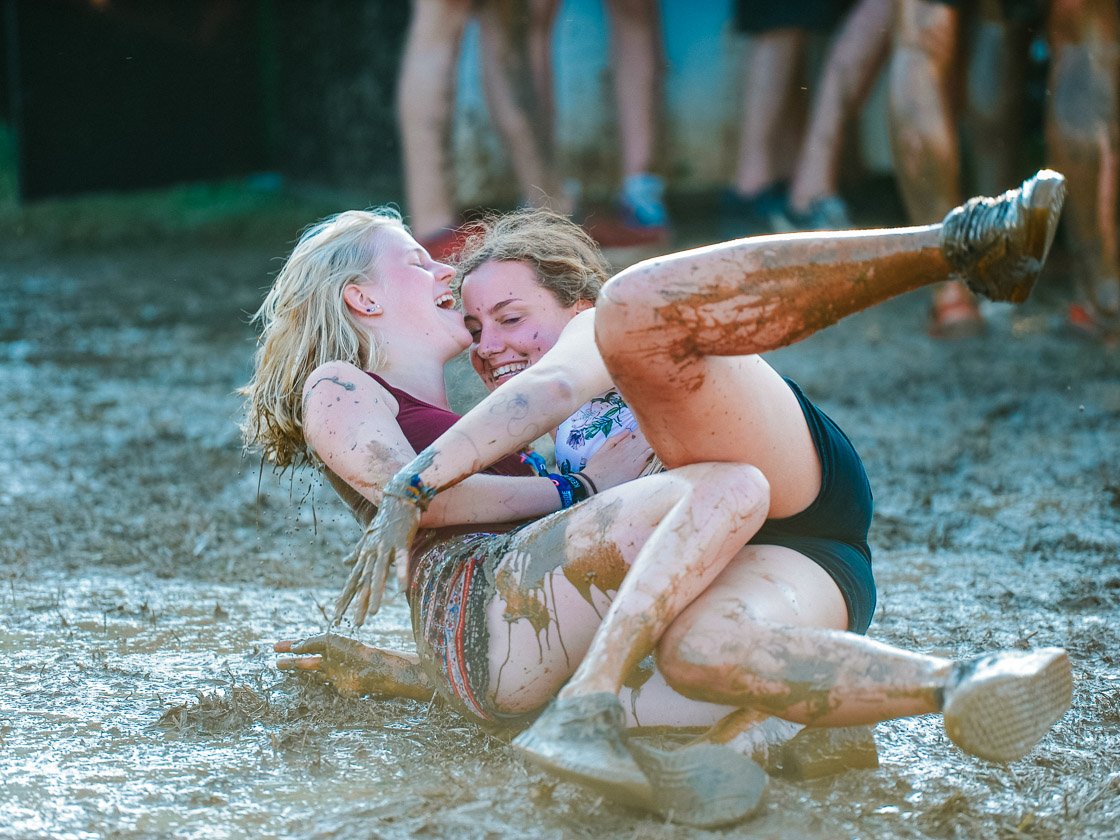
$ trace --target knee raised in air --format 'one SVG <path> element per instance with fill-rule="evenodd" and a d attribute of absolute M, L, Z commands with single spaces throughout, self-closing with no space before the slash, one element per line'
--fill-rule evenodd
<path fill-rule="evenodd" d="M 643 337 L 653 335 L 663 317 L 661 310 L 666 301 L 656 287 L 660 274 L 654 261 L 648 261 L 630 267 L 611 278 L 603 288 L 596 304 L 595 325 L 596 340 L 604 357 L 626 352 L 633 352 L 635 343 L 642 341 Z"/>

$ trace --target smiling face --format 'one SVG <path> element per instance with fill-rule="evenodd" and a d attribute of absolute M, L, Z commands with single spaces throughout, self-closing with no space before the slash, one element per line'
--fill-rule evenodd
<path fill-rule="evenodd" d="M 488 261 L 464 278 L 461 289 L 465 323 L 471 339 L 470 354 L 472 365 L 489 390 L 494 389 L 540 359 L 556 342 L 563 329 L 576 314 L 592 306 L 591 302 L 581 300 L 570 306 L 563 306 L 554 294 L 539 283 L 532 267 L 527 263 L 516 261 Z"/>
<path fill-rule="evenodd" d="M 450 358 L 470 345 L 470 336 L 455 305 L 449 286 L 455 272 L 451 267 L 433 260 L 402 226 L 390 225 L 377 232 L 377 258 L 372 278 L 347 289 L 347 301 L 358 318 L 367 318 L 371 327 L 390 340 L 420 341 L 445 358 Z"/>

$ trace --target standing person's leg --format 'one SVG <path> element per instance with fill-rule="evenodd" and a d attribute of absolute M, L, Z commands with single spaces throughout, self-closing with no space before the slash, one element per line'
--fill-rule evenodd
<path fill-rule="evenodd" d="M 852 227 L 839 196 L 839 171 L 846 127 L 863 103 L 886 57 L 890 42 L 893 17 L 893 0 L 860 0 L 846 15 L 830 47 L 813 100 L 808 127 L 790 188 L 789 207 L 794 222 L 801 229 L 842 229 Z"/>
<path fill-rule="evenodd" d="M 912 224 L 933 223 L 960 202 L 960 153 L 956 127 L 953 90 L 956 80 L 960 16 L 955 7 L 930 0 L 899 0 L 896 13 L 894 47 L 890 70 L 890 130 L 896 170 L 901 192 Z M 984 326 L 975 299 L 961 283 L 952 280 L 936 288 L 929 331 L 936 337 L 960 337 L 977 334 Z"/>
<path fill-rule="evenodd" d="M 548 43 L 534 28 L 549 21 L 549 15 L 539 15 L 533 0 L 485 0 L 477 7 L 483 58 L 483 79 L 490 111 L 502 137 L 513 166 L 523 202 L 535 206 L 549 206 L 564 214 L 572 209 L 566 205 L 552 151 L 550 100 L 539 99 L 538 80 L 544 70 L 543 63 L 551 60 L 550 52 L 541 57 L 534 56 L 532 50 Z"/>
<path fill-rule="evenodd" d="M 727 238 L 768 233 L 780 228 L 786 182 L 790 174 L 784 166 L 780 148 L 800 148 L 802 136 L 790 137 L 789 129 L 794 123 L 790 119 L 795 83 L 800 77 L 805 38 L 804 29 L 786 27 L 751 34 L 743 69 L 743 92 L 737 162 L 732 188 L 724 195 L 721 210 L 721 236 Z"/>
<path fill-rule="evenodd" d="M 455 226 L 454 194 L 451 187 L 448 139 L 454 105 L 457 64 L 462 36 L 470 11 L 470 0 L 414 0 L 397 90 L 397 108 L 401 134 L 406 199 L 411 227 L 419 241 L 439 260 L 446 254 L 437 246 L 449 237 L 450 229 Z"/>
<path fill-rule="evenodd" d="M 1120 24 L 1114 0 L 1052 0 L 1049 16 L 1049 31 L 1053 54 L 1050 79 L 1050 100 L 1047 118 L 1047 150 L 1051 160 L 1067 169 L 1072 191 L 1067 228 L 1072 252 L 1080 258 L 1079 298 L 1071 310 L 1071 322 L 1113 340 L 1120 339 L 1120 273 L 1117 238 L 1117 195 L 1120 161 L 1118 146 L 1118 73 L 1120 69 Z"/>
<path fill-rule="evenodd" d="M 611 61 L 621 155 L 621 178 L 620 205 L 628 223 L 643 227 L 665 227 L 669 221 L 663 200 L 664 180 L 653 173 L 653 169 L 663 75 L 660 18 L 657 0 L 607 0 L 606 5 L 610 22 L 612 48 Z"/>
<path fill-rule="evenodd" d="M 1017 152 L 1022 144 L 1024 83 L 1028 44 L 1026 25 L 1021 21 L 1007 19 L 1003 13 L 1004 0 L 981 0 L 971 36 L 966 86 L 966 118 L 963 122 L 973 163 L 969 173 L 973 189 L 980 194 L 995 194 L 1012 186 L 1022 175 L 1020 156 Z"/>

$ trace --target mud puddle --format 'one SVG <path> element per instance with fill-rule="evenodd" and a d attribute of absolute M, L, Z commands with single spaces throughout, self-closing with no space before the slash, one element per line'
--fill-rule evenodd
<path fill-rule="evenodd" d="M 182 243 L 129 248 L 33 252 L 0 263 L 0 568 L 0 837 L 706 837 L 618 807 L 528 768 L 505 745 L 435 704 L 340 697 L 312 682 L 278 674 L 269 650 L 273 640 L 316 631 L 344 576 L 339 561 L 358 534 L 352 520 L 307 472 L 274 477 L 239 453 L 234 390 L 248 375 L 253 335 L 246 321 L 285 248 Z M 759 815 L 716 836 L 797 838 L 1110 837 L 1120 820 L 1120 584 L 1120 356 L 1061 335 L 1062 285 L 1052 282 L 1023 310 L 994 309 L 988 337 L 958 344 L 933 344 L 922 335 L 925 297 L 910 295 L 772 357 L 850 434 L 866 459 L 878 506 L 872 541 L 881 596 L 871 635 L 920 650 L 963 656 L 992 648 L 1058 644 L 1070 649 L 1076 681 L 1075 706 L 1034 753 L 1007 768 L 984 764 L 955 750 L 933 716 L 877 726 L 881 768 L 807 783 L 772 780 Z M 406 648 L 410 636 L 403 604 L 394 599 L 360 638 Z"/>

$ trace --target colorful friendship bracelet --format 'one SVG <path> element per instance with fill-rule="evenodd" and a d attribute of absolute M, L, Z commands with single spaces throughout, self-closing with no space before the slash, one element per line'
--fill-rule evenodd
<path fill-rule="evenodd" d="M 385 488 L 384 495 L 392 496 L 410 501 L 422 511 L 426 510 L 430 502 L 437 494 L 437 490 L 423 483 L 418 474 L 414 474 L 405 487 L 395 487 L 391 484 Z"/>

